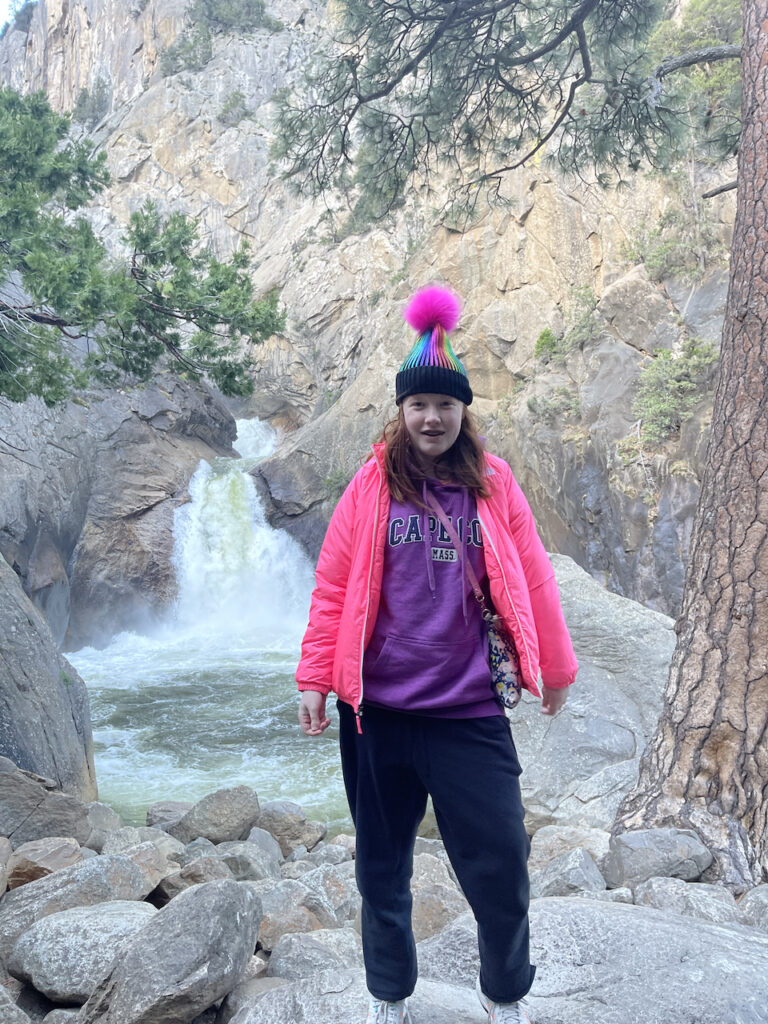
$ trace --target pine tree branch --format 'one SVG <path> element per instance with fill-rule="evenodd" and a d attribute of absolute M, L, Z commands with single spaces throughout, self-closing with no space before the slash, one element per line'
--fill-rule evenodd
<path fill-rule="evenodd" d="M 707 47 L 674 57 L 665 59 L 655 70 L 650 78 L 654 80 L 660 80 L 667 75 L 688 67 L 694 66 L 698 64 L 715 62 L 723 60 L 741 58 L 741 45 L 729 45 Z"/>
<path fill-rule="evenodd" d="M 737 189 L 737 180 L 733 180 L 733 181 L 723 184 L 702 194 L 701 198 L 706 199 L 712 198 L 729 191 Z"/>
<path fill-rule="evenodd" d="M 598 5 L 601 0 L 585 0 L 559 32 L 538 49 L 510 59 L 503 59 L 504 68 L 527 65 L 552 52 L 571 34 L 583 28 L 583 24 L 586 19 Z"/>

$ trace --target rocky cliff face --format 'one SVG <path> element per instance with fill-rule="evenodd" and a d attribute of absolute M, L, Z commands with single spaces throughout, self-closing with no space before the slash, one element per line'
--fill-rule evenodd
<path fill-rule="evenodd" d="M 480 210 L 460 232 L 440 224 L 427 199 L 414 193 L 393 224 L 341 239 L 345 197 L 332 197 L 333 212 L 287 192 L 267 163 L 272 117 L 270 98 L 323 43 L 329 12 L 320 0 L 286 0 L 268 5 L 284 28 L 213 37 L 212 56 L 204 68 L 162 76 L 159 55 L 183 30 L 184 1 L 119 3 L 115 0 L 39 0 L 27 34 L 10 31 L 0 45 L 0 78 L 24 89 L 45 87 L 55 106 L 70 109 L 82 88 L 108 82 L 109 107 L 91 134 L 106 149 L 114 183 L 93 207 L 92 217 L 116 244 L 127 215 L 147 198 L 200 217 L 206 239 L 223 252 L 246 240 L 253 250 L 253 276 L 259 290 L 279 286 L 289 317 L 284 335 L 262 347 L 255 370 L 257 391 L 246 409 L 288 429 L 284 444 L 258 475 L 276 520 L 316 551 L 331 507 L 391 410 L 394 373 L 413 341 L 398 312 L 407 296 L 426 281 L 445 280 L 465 298 L 465 314 L 453 344 L 469 370 L 481 425 L 492 447 L 511 462 L 531 501 L 547 546 L 567 553 L 618 592 L 672 614 L 678 606 L 708 414 L 707 399 L 678 437 L 651 457 L 622 442 L 637 429 L 632 401 L 643 357 L 661 348 L 676 349 L 685 335 L 718 339 L 725 294 L 725 276 L 714 272 L 695 288 L 655 283 L 624 254 L 641 227 L 654 224 L 668 203 L 662 182 L 638 178 L 631 190 L 606 192 L 558 177 L 541 166 L 504 177 L 504 207 Z M 590 334 L 560 362 L 545 364 L 535 357 L 535 342 L 544 328 L 562 331 L 571 321 L 578 291 L 587 287 L 599 302 Z M 725 196 L 708 209 L 715 234 L 728 243 L 733 199 Z"/>
<path fill-rule="evenodd" d="M 105 641 L 116 631 L 147 624 L 175 595 L 175 579 L 171 563 L 173 510 L 186 499 L 186 486 L 200 460 L 222 454 L 233 455 L 234 420 L 212 395 L 169 378 L 133 392 L 94 393 L 83 401 L 49 409 L 36 398 L 16 406 L 0 405 L 0 553 L 22 581 L 25 591 L 44 614 L 58 642 L 70 649 Z"/>

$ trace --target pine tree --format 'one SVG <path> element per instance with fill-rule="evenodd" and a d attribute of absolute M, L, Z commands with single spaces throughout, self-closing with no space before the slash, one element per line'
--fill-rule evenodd
<path fill-rule="evenodd" d="M 9 89 L 0 90 L 0 316 L 0 395 L 19 402 L 34 393 L 49 403 L 58 402 L 93 378 L 107 382 L 149 380 L 160 365 L 170 364 L 196 379 L 207 375 L 226 395 L 250 394 L 248 348 L 281 329 L 284 320 L 275 294 L 256 302 L 247 272 L 250 256 L 245 248 L 223 263 L 199 243 L 196 223 L 177 213 L 164 218 L 150 202 L 132 216 L 124 238 L 128 259 L 111 258 L 86 218 L 76 213 L 109 182 L 103 154 L 94 156 L 88 143 L 68 140 L 69 119 L 53 111 L 43 93 L 23 97 Z"/>

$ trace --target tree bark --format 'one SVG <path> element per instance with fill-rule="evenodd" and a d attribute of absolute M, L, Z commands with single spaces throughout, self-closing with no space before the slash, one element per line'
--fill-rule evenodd
<path fill-rule="evenodd" d="M 643 755 L 638 783 L 620 806 L 613 831 L 668 825 L 694 828 L 716 858 L 710 873 L 738 893 L 768 877 L 768 168 L 768 0 L 743 0 L 742 117 L 736 217 L 718 385 L 715 394 L 712 429 L 694 527 L 676 648 L 657 732 Z"/>

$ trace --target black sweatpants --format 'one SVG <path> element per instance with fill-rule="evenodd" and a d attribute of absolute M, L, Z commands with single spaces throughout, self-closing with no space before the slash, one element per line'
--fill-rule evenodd
<path fill-rule="evenodd" d="M 346 791 L 356 831 L 356 879 L 362 899 L 362 937 L 368 990 L 379 1000 L 396 1001 L 413 993 L 417 975 L 416 953 L 411 924 L 412 900 L 410 886 L 415 837 L 430 794 L 445 848 L 478 924 L 481 987 L 486 996 L 497 1003 L 520 1000 L 531 987 L 535 970 L 529 962 L 528 885 L 527 861 L 530 843 L 524 828 L 519 778 L 521 771 L 506 716 L 469 719 L 440 719 L 366 707 L 360 735 L 352 708 L 339 700 L 341 758 Z"/>

